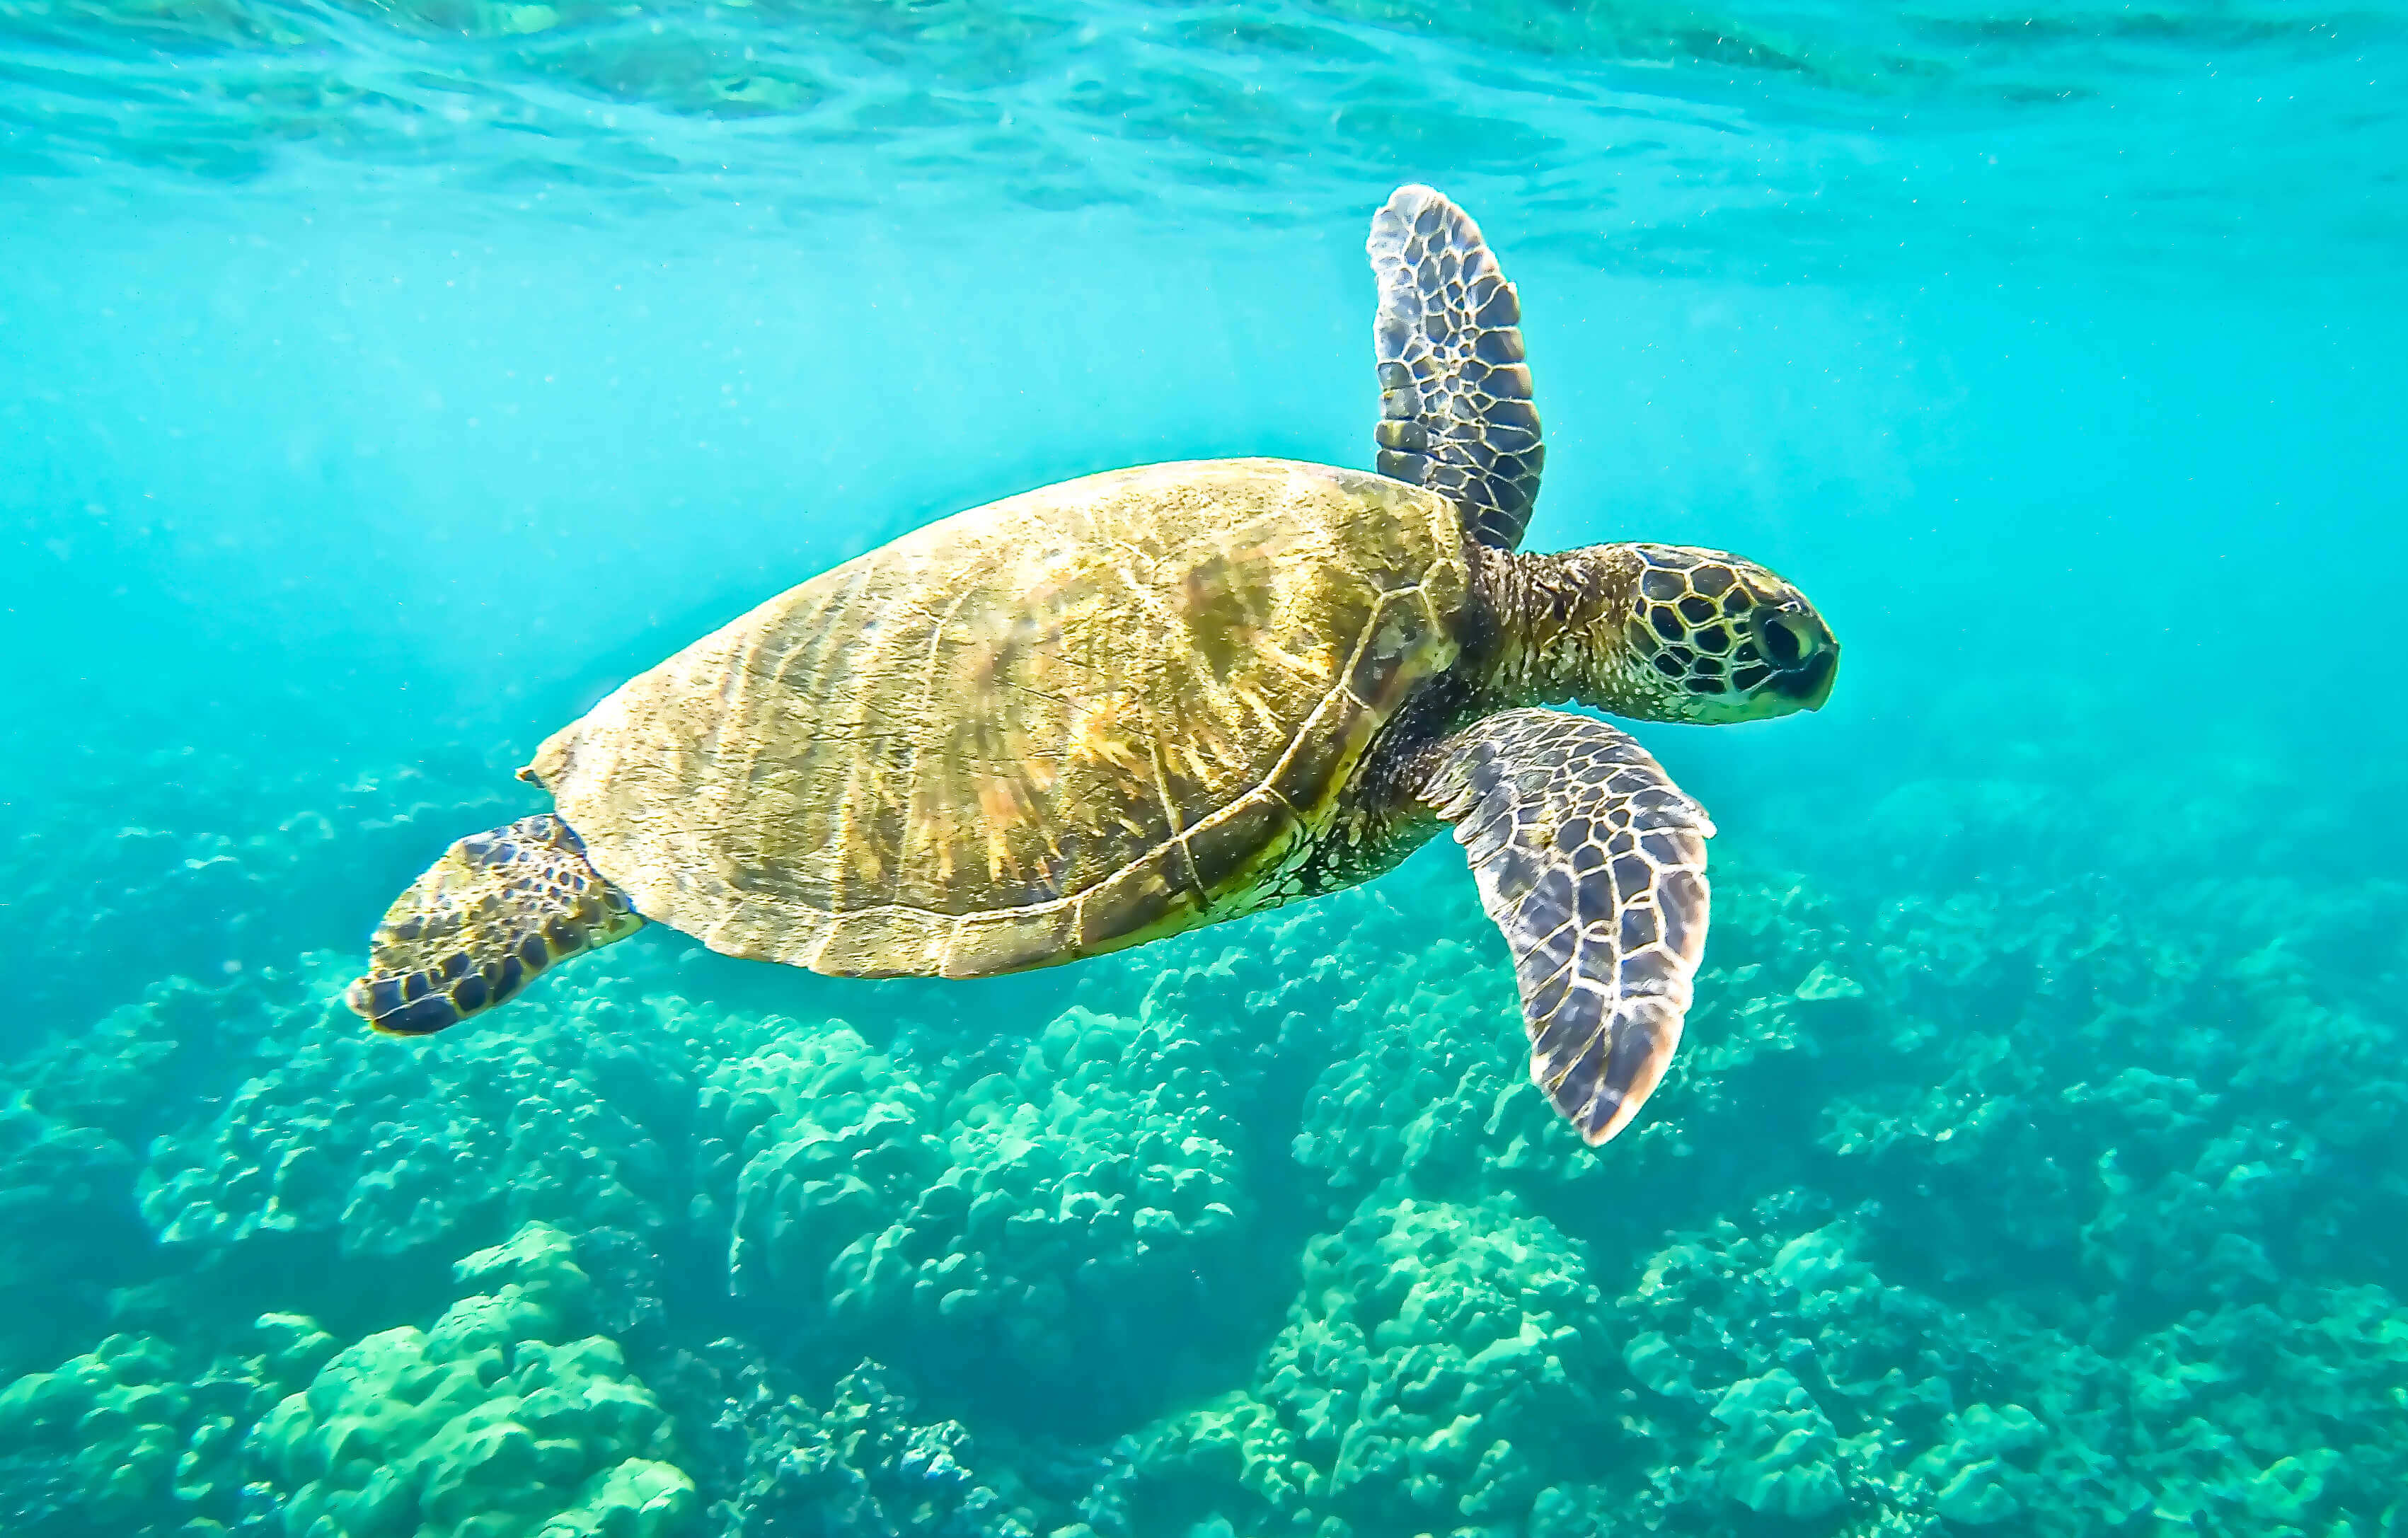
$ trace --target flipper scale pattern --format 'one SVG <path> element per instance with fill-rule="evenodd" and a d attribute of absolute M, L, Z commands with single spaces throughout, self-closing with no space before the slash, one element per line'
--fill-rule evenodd
<path fill-rule="evenodd" d="M 1485 717 L 1440 745 L 1419 795 L 1437 816 L 1455 824 L 1487 911 L 1509 942 L 1531 1045 L 1531 1075 L 1591 1145 L 1603 1144 L 1626 1126 L 1662 1077 L 1679 1040 L 1710 918 L 1704 866 L 1713 822 L 1628 733 L 1592 718 L 1541 709 L 1515 709 Z"/>
<path fill-rule="evenodd" d="M 1432 188 L 1400 187 L 1374 218 L 1367 248 L 1380 288 L 1374 335 L 1383 397 L 1376 467 L 1382 474 L 1435 491 L 1457 503 L 1474 537 L 1503 549 L 1518 548 L 1538 494 L 1544 453 L 1521 335 L 1519 299 L 1469 216 Z"/>

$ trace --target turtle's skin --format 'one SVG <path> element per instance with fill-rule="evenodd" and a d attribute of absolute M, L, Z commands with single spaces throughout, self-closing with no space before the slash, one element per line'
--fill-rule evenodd
<path fill-rule="evenodd" d="M 1451 823 L 1515 959 L 1537 1080 L 1591 1144 L 1614 1135 L 1658 1081 L 1677 1039 L 1707 926 L 1706 816 L 1628 735 L 1596 718 L 1532 707 L 1569 699 L 1631 719 L 1727 723 L 1820 706 L 1831 688 L 1839 648 L 1800 593 L 1764 568 L 1723 552 L 1635 543 L 1517 555 L 1543 459 L 1514 294 L 1469 217 L 1429 188 L 1401 188 L 1374 219 L 1369 250 L 1380 283 L 1378 473 L 1257 458 L 1115 470 L 1011 497 L 931 524 L 786 591 L 639 676 L 544 743 L 522 775 L 550 791 L 557 809 L 458 843 L 389 909 L 349 1003 L 381 1031 L 424 1034 L 504 1002 L 549 964 L 659 920 L 724 953 L 854 976 L 982 976 L 1071 961 L 1363 882 Z"/>

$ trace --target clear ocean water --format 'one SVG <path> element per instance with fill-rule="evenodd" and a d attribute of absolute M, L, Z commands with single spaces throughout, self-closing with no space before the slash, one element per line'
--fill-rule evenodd
<path fill-rule="evenodd" d="M 464 1538 L 889 1535 L 1168 1538 L 2047 1533 L 2365 1538 L 2408 1531 L 2408 851 L 2397 589 L 2408 565 L 2408 9 L 2260 0 L 1920 4 L 1110 0 L 0 0 L 0 1533 Z M 510 1007 L 424 1042 L 371 1038 L 338 1001 L 383 905 L 453 839 L 543 807 L 509 771 L 619 682 L 791 583 L 959 507 L 1115 465 L 1245 453 L 1369 465 L 1376 411 L 1365 223 L 1403 181 L 1439 185 L 1477 216 L 1520 289 L 1550 460 L 1530 548 L 1640 537 L 1742 550 L 1810 591 L 1848 648 L 1829 707 L 1773 723 L 1639 732 L 1714 818 L 1715 923 L 1680 1059 L 1630 1132 L 1591 1152 L 1530 1087 L 1511 966 L 1448 840 L 1368 888 L 1112 957 L 989 983 L 853 982 L 719 959 L 661 926 L 549 976 Z"/>

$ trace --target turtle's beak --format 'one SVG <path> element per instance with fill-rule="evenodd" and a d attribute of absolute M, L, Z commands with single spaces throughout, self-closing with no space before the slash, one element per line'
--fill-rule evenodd
<path fill-rule="evenodd" d="M 1765 687 L 1806 711 L 1816 711 L 1828 701 L 1836 678 L 1839 644 L 1816 613 L 1800 600 L 1794 605 L 1758 618 L 1758 634 L 1765 652 L 1776 664 Z"/>
<path fill-rule="evenodd" d="M 1776 673 L 1769 682 L 1769 687 L 1786 697 L 1798 701 L 1800 708 L 1809 712 L 1819 710 L 1828 699 L 1836 679 L 1838 648 L 1835 643 L 1826 649 L 1811 654 L 1795 668 Z"/>

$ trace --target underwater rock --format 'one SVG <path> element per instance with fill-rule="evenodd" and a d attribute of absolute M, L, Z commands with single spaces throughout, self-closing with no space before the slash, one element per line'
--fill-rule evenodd
<path fill-rule="evenodd" d="M 1598 1299 L 1577 1247 L 1545 1221 L 1494 1208 L 1409 1202 L 1364 1210 L 1340 1232 L 1316 1238 L 1306 1248 L 1302 1289 L 1248 1388 L 1162 1423 L 1136 1439 L 1132 1531 L 1179 1531 L 1160 1524 L 1219 1520 L 1311 1532 L 1334 1519 L 1354 1531 L 1509 1531 L 1525 1518 L 1539 1492 L 1578 1469 L 1608 1425 L 1594 1391 L 1604 1342 L 1596 1320 Z"/>
<path fill-rule="evenodd" d="M 591 1281 L 576 1264 L 571 1238 L 541 1223 L 527 1223 L 505 1245 L 469 1256 L 454 1268 L 460 1286 L 492 1289 L 461 1298 L 427 1331 L 407 1326 L 372 1334 L 335 1354 L 301 1391 L 285 1399 L 252 1432 L 253 1452 L 277 1495 L 285 1531 L 312 1538 L 373 1538 L 413 1531 L 433 1538 L 514 1538 L 533 1532 L 658 1538 L 686 1531 L 698 1514 L 694 1484 L 681 1469 L 670 1417 L 630 1374 L 612 1341 L 580 1333 Z"/>
<path fill-rule="evenodd" d="M 795 1036 L 714 1072 L 708 1102 L 722 1146 L 742 1150 L 730 1273 L 739 1295 L 823 1309 L 838 1338 L 909 1364 L 929 1379 L 970 1386 L 1009 1380 L 1022 1392 L 1078 1389 L 1066 1414 L 1090 1414 L 1114 1386 L 1100 1363 L 1146 1363 L 1196 1302 L 1197 1277 L 1232 1253 L 1247 1197 L 1199 1047 L 1148 1026 L 1072 1007 L 1030 1042 L 1011 1075 L 990 1074 L 941 1098 L 847 1029 Z"/>
<path fill-rule="evenodd" d="M 981 1463 L 972 1437 L 958 1420 L 923 1421 L 908 1400 L 893 1391 L 877 1363 L 865 1361 L 837 1382 L 829 1409 L 817 1412 L 798 1396 L 775 1394 L 756 1381 L 744 1401 L 730 1404 L 729 1420 L 740 1428 L 749 1451 L 740 1487 L 722 1514 L 726 1538 L 1031 1538 L 1042 1530 L 1025 1503 L 992 1488 L 974 1471 Z"/>
<path fill-rule="evenodd" d="M 1709 1413 L 1727 1430 L 1702 1466 L 1715 1469 L 1722 1493 L 1752 1511 L 1799 1521 L 1825 1517 L 1846 1502 L 1845 1486 L 1836 1462 L 1837 1447 L 1833 1424 L 1793 1375 L 1778 1367 L 1763 1375 L 1741 1380 L 1724 1391 Z"/>
<path fill-rule="evenodd" d="M 202 1531 L 191 1525 L 236 1523 L 252 1504 L 242 1442 L 251 1426 L 286 1393 L 314 1374 L 338 1345 L 307 1317 L 267 1314 L 251 1330 L 251 1353 L 195 1360 L 155 1335 L 117 1334 L 50 1372 L 22 1376 L 0 1390 L 0 1509 L 14 1538 L 67 1538 L 70 1533 Z"/>
<path fill-rule="evenodd" d="M 642 1234 L 659 1233 L 678 1218 L 686 1171 L 680 1158 L 691 1095 L 684 1047 L 622 997 L 607 974 L 590 974 L 525 1004 L 510 1031 L 464 1031 L 423 1041 L 370 1035 L 330 994 L 339 965 L 329 965 L 303 1028 L 281 1057 L 233 1089 L 222 1112 L 205 1126 L 155 1139 L 139 1184 L 141 1209 L 165 1245 L 216 1252 L 281 1236 L 315 1236 L 348 1257 L 451 1254 L 537 1218 Z"/>
<path fill-rule="evenodd" d="M 1881 1049 L 1860 973 L 1872 963 L 1842 932 L 1828 903 L 1792 884 L 1741 874 L 1718 876 L 1715 930 L 1682 1043 L 1664 1085 L 1608 1158 L 1559 1134 L 1546 1100 L 1530 1082 L 1527 1044 L 1509 960 L 1474 900 L 1453 901 L 1443 889 L 1426 893 L 1445 925 L 1406 955 L 1375 955 L 1354 983 L 1360 1047 L 1334 1056 L 1312 1089 L 1293 1153 L 1297 1162 L 1324 1175 L 1335 1216 L 1371 1193 L 1473 1203 L 1514 1195 L 1583 1240 L 1620 1242 L 1635 1228 L 1615 1191 L 1635 1185 L 1657 1194 L 1645 1221 L 1655 1226 L 1677 1219 L 1668 1201 L 1703 1213 L 1733 1189 L 1758 1189 L 1771 1175 L 1760 1148 L 1793 1132 L 1802 1146 L 1817 1103 L 1810 1089 Z M 1749 1126 L 1758 1151 L 1742 1162 L 1734 1159 L 1727 1128 Z"/>
<path fill-rule="evenodd" d="M 52 1036 L 11 1066 L 15 1098 L 0 1106 L 0 1288 L 20 1305 L 0 1316 L 0 1377 L 50 1360 L 105 1332 L 110 1291 L 158 1275 L 165 1262 L 137 1207 L 138 1152 L 155 1137 L 207 1115 L 214 1092 L 290 1035 L 294 1015 L 308 997 L 303 981 L 290 974 L 265 969 L 214 989 L 179 978 L 149 988 L 140 1003 L 113 1009 L 81 1032 Z"/>
<path fill-rule="evenodd" d="M 2099 819 L 2042 798 L 1942 788 L 1896 806 L 1934 863 L 1831 891 L 1718 860 L 1715 927 L 1682 1052 L 1641 1121 L 1600 1158 L 1563 1133 L 1533 1088 L 1503 952 L 1455 863 L 1434 859 L 1366 890 L 1082 965 L 964 1030 L 902 989 L 831 984 L 769 968 L 731 994 L 694 986 L 716 960 L 641 939 L 561 971 L 494 1023 L 409 1044 L 374 1040 L 329 1004 L 356 958 L 173 979 L 19 1056 L 1 1114 L 0 1530 L 33 1537 L 453 1531 L 484 1501 L 510 1532 L 875 1533 L 1585 1538 L 1622 1534 L 2203 1531 L 2370 1536 L 2408 1513 L 2408 1155 L 2394 1133 L 2408 1107 L 2397 1009 L 2408 889 L 2272 882 L 2231 894 L 1979 879 L 1981 836 L 1938 847 L 1951 816 L 2077 833 Z M 2327 955 L 2338 932 L 2372 959 L 2344 971 Z M 722 1342 L 739 1369 L 681 1374 Z"/>

